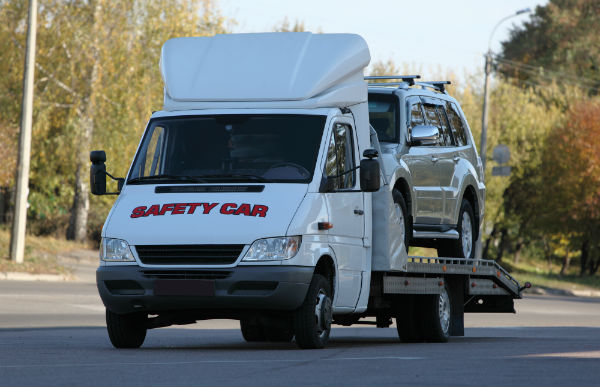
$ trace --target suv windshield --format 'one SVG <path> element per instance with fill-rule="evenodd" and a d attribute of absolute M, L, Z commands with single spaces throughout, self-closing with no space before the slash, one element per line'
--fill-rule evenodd
<path fill-rule="evenodd" d="M 368 97 L 369 121 L 377 133 L 379 142 L 397 142 L 398 139 L 396 127 L 397 109 L 397 103 L 394 96 L 389 94 L 384 94 L 370 93 Z"/>
<path fill-rule="evenodd" d="M 200 183 L 220 181 L 269 182 L 306 183 L 312 179 L 325 122 L 327 116 L 303 115 L 215 115 L 217 116 L 169 117 L 155 119 L 151 121 L 135 160 L 128 180 L 128 184 L 138 184 L 163 182 L 176 183 L 196 182 Z"/>

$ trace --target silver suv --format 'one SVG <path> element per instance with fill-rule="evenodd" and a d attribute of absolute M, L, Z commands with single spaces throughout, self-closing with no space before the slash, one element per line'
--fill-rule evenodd
<path fill-rule="evenodd" d="M 369 83 L 369 119 L 378 136 L 382 151 L 381 159 L 388 182 L 393 188 L 393 194 L 397 212 L 402 219 L 405 245 L 436 248 L 440 257 L 474 258 L 484 212 L 485 188 L 481 160 L 478 155 L 467 121 L 457 101 L 446 93 L 445 86 L 451 82 L 415 82 L 420 76 L 386 76 L 382 77 L 365 77 L 369 81 L 383 81 L 388 83 Z"/>

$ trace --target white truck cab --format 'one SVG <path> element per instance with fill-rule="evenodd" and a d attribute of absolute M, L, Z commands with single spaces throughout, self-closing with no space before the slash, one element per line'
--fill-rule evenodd
<path fill-rule="evenodd" d="M 220 35 L 208 38 L 176 38 L 166 42 L 161 53 L 161 71 L 165 85 L 164 110 L 152 114 L 126 178 L 120 180 L 118 196 L 104 224 L 97 277 L 98 290 L 107 309 L 107 329 L 114 347 L 140 347 L 148 329 L 214 318 L 240 319 L 243 336 L 247 341 L 291 341 L 294 336 L 300 348 L 322 348 L 327 342 L 332 321 L 349 325 L 370 314 L 377 317 L 377 326 L 388 326 L 399 310 L 413 320 L 412 312 L 399 307 L 406 304 L 391 285 L 411 274 L 403 230 L 392 195 L 392 189 L 377 160 L 381 150 L 374 130 L 370 129 L 366 85 L 362 74 L 370 59 L 368 47 L 360 36 L 349 34 L 272 33 Z M 422 292 L 449 302 L 431 329 L 418 335 L 443 342 L 452 333 L 461 335 L 463 290 L 457 295 L 451 290 L 462 286 L 450 282 Z M 93 151 L 91 175 L 92 193 L 106 194 L 105 152 Z M 450 306 L 461 305 L 453 314 L 459 320 L 450 326 Z M 502 306 L 510 310 L 514 294 L 507 290 L 510 303 Z M 405 336 L 414 334 L 402 327 Z"/>

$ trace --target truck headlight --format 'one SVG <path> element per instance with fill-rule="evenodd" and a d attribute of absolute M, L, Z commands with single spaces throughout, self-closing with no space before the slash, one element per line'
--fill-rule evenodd
<path fill-rule="evenodd" d="M 128 262 L 135 261 L 134 257 L 128 244 L 125 240 L 110 238 L 103 238 L 101 243 L 100 250 L 100 259 L 104 261 L 119 262 Z"/>
<path fill-rule="evenodd" d="M 294 257 L 298 252 L 301 242 L 301 236 L 293 236 L 291 237 L 282 237 L 261 239 L 254 241 L 250 248 L 246 253 L 242 261 L 262 261 L 285 260 Z"/>

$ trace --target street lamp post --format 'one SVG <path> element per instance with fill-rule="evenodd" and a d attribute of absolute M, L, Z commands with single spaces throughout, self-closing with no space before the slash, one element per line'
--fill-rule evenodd
<path fill-rule="evenodd" d="M 27 206 L 30 161 L 32 126 L 34 79 L 35 52 L 36 44 L 37 18 L 37 0 L 29 0 L 29 6 L 26 49 L 24 74 L 23 77 L 23 91 L 21 125 L 20 131 L 18 155 L 16 179 L 15 206 L 10 246 L 10 255 L 12 260 L 17 263 L 22 263 L 24 259 Z"/>
<path fill-rule="evenodd" d="M 485 75 L 484 90 L 484 98 L 482 112 L 482 127 L 481 136 L 480 155 L 481 155 L 483 171 L 485 172 L 486 163 L 487 137 L 488 113 L 488 103 L 490 91 L 489 82 L 493 59 L 492 56 L 491 45 L 493 36 L 498 27 L 505 21 L 513 17 L 523 14 L 532 12 L 530 8 L 525 8 L 503 18 L 497 23 L 493 29 L 489 39 L 487 52 L 485 55 L 485 64 L 484 71 Z"/>

